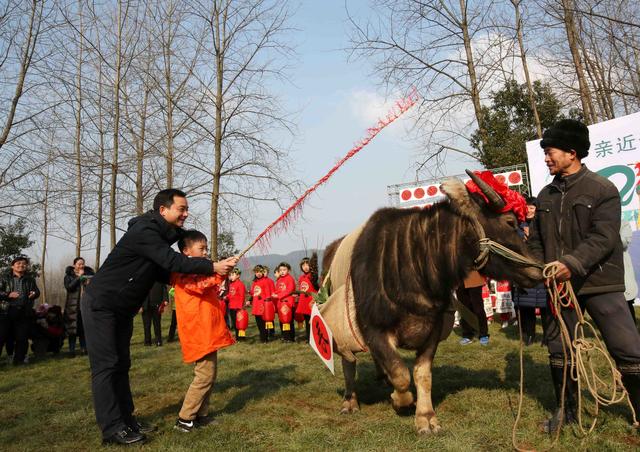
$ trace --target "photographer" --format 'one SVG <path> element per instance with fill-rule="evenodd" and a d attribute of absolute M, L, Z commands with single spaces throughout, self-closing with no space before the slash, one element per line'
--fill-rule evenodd
<path fill-rule="evenodd" d="M 21 255 L 14 258 L 11 263 L 11 268 L 0 277 L 0 350 L 9 337 L 13 337 L 15 341 L 15 349 L 13 361 L 14 365 L 23 364 L 28 350 L 28 336 L 34 313 L 33 309 L 34 301 L 39 297 L 40 292 L 33 277 L 27 274 L 29 258 Z"/>

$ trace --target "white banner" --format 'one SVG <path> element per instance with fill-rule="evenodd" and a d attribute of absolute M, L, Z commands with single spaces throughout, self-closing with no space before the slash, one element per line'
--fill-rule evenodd
<path fill-rule="evenodd" d="M 616 186 L 620 193 L 622 208 L 622 221 L 629 221 L 634 230 L 640 229 L 640 219 L 639 215 L 640 199 L 640 112 L 589 126 L 590 144 L 589 155 L 581 161 L 591 170 L 611 180 Z M 526 143 L 530 179 L 532 191 L 534 196 L 553 179 L 544 161 L 544 154 L 539 145 L 540 140 L 534 140 Z"/>
<path fill-rule="evenodd" d="M 314 302 L 310 319 L 310 326 L 311 332 L 309 342 L 312 348 L 318 355 L 334 376 L 335 375 L 333 355 L 333 339 L 331 330 L 322 317 L 316 304 Z"/>

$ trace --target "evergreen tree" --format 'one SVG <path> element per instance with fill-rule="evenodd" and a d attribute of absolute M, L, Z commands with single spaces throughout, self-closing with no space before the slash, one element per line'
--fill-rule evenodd
<path fill-rule="evenodd" d="M 0 269 L 4 270 L 9 267 L 13 258 L 21 254 L 23 250 L 30 247 L 34 242 L 29 238 L 29 233 L 26 229 L 26 223 L 24 219 L 18 219 L 16 222 L 4 225 L 0 225 Z M 40 265 L 32 265 L 30 269 L 31 273 L 37 273 Z"/>
<path fill-rule="evenodd" d="M 526 84 L 519 84 L 514 80 L 509 80 L 501 90 L 492 93 L 492 103 L 490 107 L 483 106 L 487 140 L 481 145 L 479 131 L 473 132 L 471 145 L 478 151 L 474 154 L 487 169 L 526 163 L 527 159 L 525 145 L 526 141 L 537 139 L 536 130 L 533 113 L 528 96 Z M 562 105 L 548 84 L 535 81 L 533 85 L 536 104 L 543 131 L 559 120 L 565 118 L 562 112 Z M 569 110 L 569 117 L 580 119 L 581 113 L 577 110 Z"/>

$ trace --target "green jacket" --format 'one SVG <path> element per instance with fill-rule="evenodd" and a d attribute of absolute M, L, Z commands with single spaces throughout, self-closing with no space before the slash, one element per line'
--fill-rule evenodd
<path fill-rule="evenodd" d="M 565 264 L 572 272 L 571 282 L 577 294 L 582 295 L 625 291 L 622 245 L 619 233 L 621 220 L 621 205 L 619 192 L 613 183 L 583 166 L 580 171 L 567 177 L 556 176 L 553 181 L 542 189 L 538 196 L 537 214 L 531 228 L 528 244 L 536 257 L 546 263 L 557 260 Z"/>

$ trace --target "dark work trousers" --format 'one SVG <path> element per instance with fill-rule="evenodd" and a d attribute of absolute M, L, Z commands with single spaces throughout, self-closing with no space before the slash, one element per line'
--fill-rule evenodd
<path fill-rule="evenodd" d="M 175 309 L 172 310 L 172 314 L 171 323 L 169 329 L 167 341 L 171 342 L 175 340 L 177 325 L 177 320 L 176 313 Z"/>
<path fill-rule="evenodd" d="M 263 319 L 261 315 L 254 316 L 259 332 L 260 340 L 263 344 L 264 343 L 268 342 L 268 332 L 265 325 L 265 321 Z"/>
<path fill-rule="evenodd" d="M 640 335 L 628 310 L 628 305 L 622 292 L 579 296 L 578 301 L 582 309 L 590 315 L 601 333 L 603 340 L 611 356 L 615 361 L 622 374 L 625 374 L 625 368 L 637 368 L 640 363 Z M 559 367 L 563 365 L 563 351 L 560 330 L 557 320 L 553 315 L 547 315 L 546 337 L 548 342 L 549 359 L 552 367 Z M 562 316 L 572 337 L 577 321 L 577 316 L 574 309 L 562 309 Z"/>
<path fill-rule="evenodd" d="M 289 342 L 295 342 L 295 320 L 291 319 L 293 320 L 289 323 L 290 329 L 287 331 L 283 330 L 283 324 L 279 321 L 280 325 L 281 337 L 284 341 Z"/>
<path fill-rule="evenodd" d="M 233 329 L 235 332 L 235 336 L 236 340 L 240 339 L 238 335 L 238 330 L 236 327 L 236 321 L 238 309 L 228 309 L 230 318 L 231 320 L 231 324 L 230 329 Z"/>
<path fill-rule="evenodd" d="M 147 310 L 143 310 L 142 315 L 144 334 L 144 343 L 149 345 L 152 343 L 151 336 L 151 325 L 153 324 L 154 333 L 155 339 L 155 343 L 160 344 L 162 343 L 161 328 L 161 315 L 158 311 L 158 307 L 152 307 Z"/>
<path fill-rule="evenodd" d="M 482 286 L 478 287 L 470 288 L 461 287 L 457 289 L 456 294 L 459 301 L 477 316 L 479 327 L 478 335 L 479 337 L 488 336 L 488 326 L 482 298 Z M 463 337 L 471 339 L 475 335 L 472 326 L 462 318 L 460 324 L 462 328 Z"/>
<path fill-rule="evenodd" d="M 526 306 L 518 307 L 520 321 L 523 337 L 525 339 L 528 337 L 535 337 L 535 332 L 536 322 L 535 307 Z"/>
<path fill-rule="evenodd" d="M 119 431 L 133 421 L 134 406 L 129 383 L 129 371 L 131 363 L 129 350 L 133 329 L 133 316 L 125 313 L 116 312 L 111 310 L 92 310 L 91 306 L 93 298 L 85 292 L 82 297 L 81 303 L 92 378 L 92 389 L 96 418 L 104 438 L 108 437 Z"/>
<path fill-rule="evenodd" d="M 305 332 L 305 337 L 307 342 L 309 341 L 310 337 L 310 321 L 311 315 L 304 314 Z"/>
<path fill-rule="evenodd" d="M 9 307 L 8 311 L 0 316 L 0 351 L 6 343 L 7 345 L 7 352 L 11 351 L 10 341 L 14 343 L 13 354 L 13 364 L 20 364 L 24 362 L 28 349 L 28 340 L 30 327 L 33 319 L 30 314 L 31 308 L 23 307 Z"/>
<path fill-rule="evenodd" d="M 634 305 L 634 301 L 636 300 L 627 300 L 629 307 L 634 323 L 636 322 L 636 315 Z"/>
<path fill-rule="evenodd" d="M 70 353 L 74 353 L 76 348 L 76 341 L 79 340 L 80 347 L 83 352 L 86 350 L 86 346 L 84 330 L 82 319 L 81 311 L 78 311 L 77 315 L 76 330 L 76 334 L 70 334 L 68 338 L 69 348 Z"/>

